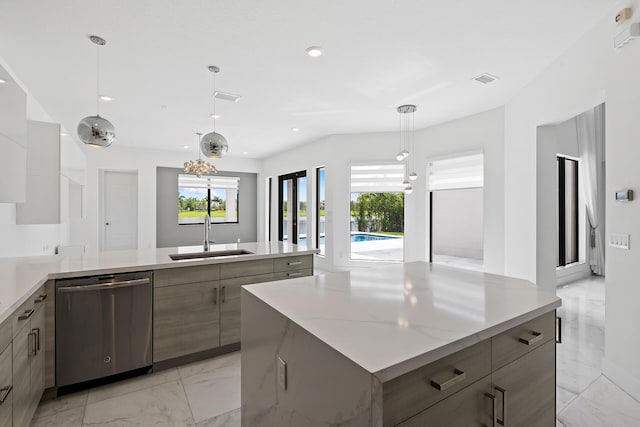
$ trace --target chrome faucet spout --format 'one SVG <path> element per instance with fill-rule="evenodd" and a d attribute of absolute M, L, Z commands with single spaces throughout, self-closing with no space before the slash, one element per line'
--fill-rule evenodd
<path fill-rule="evenodd" d="M 205 251 L 209 251 L 210 247 L 210 240 L 209 236 L 211 227 L 211 220 L 210 216 L 207 214 L 205 215 L 204 224 L 204 231 L 203 250 Z"/>

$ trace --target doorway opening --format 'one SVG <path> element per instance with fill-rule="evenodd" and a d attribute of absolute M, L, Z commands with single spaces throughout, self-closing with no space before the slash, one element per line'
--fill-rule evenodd
<path fill-rule="evenodd" d="M 278 209 L 279 222 L 278 239 L 280 241 L 301 245 L 307 245 L 307 184 L 306 171 L 296 172 L 279 176 Z"/>
<path fill-rule="evenodd" d="M 484 178 L 482 153 L 467 153 L 434 160 L 428 162 L 429 190 L 429 248 L 430 262 L 468 269 L 482 271 L 484 254 L 483 245 L 483 188 Z"/>

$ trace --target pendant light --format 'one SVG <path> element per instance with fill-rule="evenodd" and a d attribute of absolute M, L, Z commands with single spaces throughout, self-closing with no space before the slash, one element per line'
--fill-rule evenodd
<path fill-rule="evenodd" d="M 414 114 L 417 109 L 416 105 L 402 105 L 396 108 L 400 116 L 400 151 L 396 156 L 397 161 L 405 161 L 405 177 L 403 183 L 405 194 L 411 194 L 413 190 L 411 182 L 417 180 L 417 173 L 413 170 L 415 153 L 413 153 L 414 147 L 414 137 L 413 133 L 414 127 Z"/>
<path fill-rule="evenodd" d="M 115 129 L 111 122 L 101 117 L 99 113 L 100 94 L 99 89 L 100 78 L 99 73 L 99 52 L 100 46 L 104 46 L 106 42 L 103 38 L 93 35 L 89 37 L 91 42 L 95 44 L 97 48 L 96 61 L 97 76 L 96 81 L 96 115 L 83 118 L 79 123 L 77 128 L 77 132 L 80 139 L 84 144 L 96 147 L 106 148 L 116 141 Z"/>
<path fill-rule="evenodd" d="M 191 174 L 195 175 L 199 178 L 203 175 L 209 175 L 217 173 L 217 170 L 214 165 L 202 160 L 201 161 L 199 145 L 202 133 L 196 133 L 197 137 L 197 141 L 196 145 L 198 153 L 198 160 L 193 160 L 185 162 L 183 172 L 187 174 Z"/>
<path fill-rule="evenodd" d="M 213 112 L 210 117 L 214 117 L 214 130 L 204 136 L 201 141 L 201 150 L 204 155 L 209 158 L 221 158 L 228 150 L 228 144 L 225 137 L 215 131 L 215 122 L 216 112 L 215 108 L 216 100 L 215 92 L 216 94 L 215 76 L 220 70 L 220 68 L 216 66 L 208 66 L 209 71 L 213 73 Z"/>

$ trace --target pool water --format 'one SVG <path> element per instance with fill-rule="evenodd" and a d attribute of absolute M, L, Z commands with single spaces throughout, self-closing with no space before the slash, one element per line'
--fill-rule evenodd
<path fill-rule="evenodd" d="M 391 240 L 395 239 L 402 238 L 402 236 L 380 235 L 365 233 L 351 233 L 351 242 L 379 241 L 380 240 Z M 299 243 L 303 243 L 306 242 L 306 235 L 298 239 Z M 323 244 L 325 243 L 325 236 L 320 236 L 320 243 Z M 287 238 L 284 238 L 284 241 L 287 241 Z"/>

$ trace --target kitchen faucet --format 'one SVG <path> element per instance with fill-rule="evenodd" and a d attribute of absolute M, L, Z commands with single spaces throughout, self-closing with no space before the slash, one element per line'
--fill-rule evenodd
<path fill-rule="evenodd" d="M 204 232 L 203 249 L 205 252 L 210 250 L 210 243 L 215 243 L 215 241 L 211 241 L 210 238 L 211 222 L 211 218 L 208 213 L 205 215 L 204 224 Z"/>

